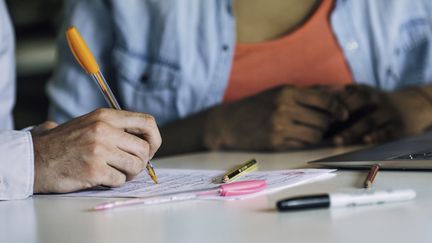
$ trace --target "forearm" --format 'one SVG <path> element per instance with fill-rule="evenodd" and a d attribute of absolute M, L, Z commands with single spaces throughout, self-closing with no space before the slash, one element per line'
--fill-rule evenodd
<path fill-rule="evenodd" d="M 162 139 L 162 145 L 156 155 L 157 156 L 165 156 L 183 153 L 187 153 L 201 151 L 206 150 L 204 143 L 204 135 L 206 124 L 205 126 L 206 121 L 209 111 L 205 111 L 198 113 L 181 120 L 171 123 L 160 128 Z"/>

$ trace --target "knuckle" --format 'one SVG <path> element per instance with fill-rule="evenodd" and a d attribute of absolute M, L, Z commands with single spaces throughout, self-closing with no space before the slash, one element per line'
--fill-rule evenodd
<path fill-rule="evenodd" d="M 124 174 L 120 173 L 115 173 L 111 174 L 112 185 L 115 187 L 118 187 L 123 185 L 126 181 L 126 176 Z"/>
<path fill-rule="evenodd" d="M 156 148 L 159 149 L 162 145 L 163 141 L 160 135 L 159 137 Z"/>
<path fill-rule="evenodd" d="M 108 129 L 108 125 L 104 122 L 100 121 L 95 121 L 90 127 L 91 132 L 94 134 L 106 134 L 106 133 Z"/>
<path fill-rule="evenodd" d="M 86 169 L 88 177 L 91 181 L 95 181 L 99 180 L 102 176 L 101 170 L 99 168 L 95 163 L 91 163 L 87 165 Z"/>
<path fill-rule="evenodd" d="M 311 138 L 311 142 L 314 143 L 318 143 L 322 141 L 323 135 L 320 131 L 314 130 L 315 131 L 311 131 L 310 138 Z"/>
<path fill-rule="evenodd" d="M 58 124 L 56 122 L 52 121 L 47 121 L 43 124 L 48 128 L 52 128 L 58 126 Z"/>
<path fill-rule="evenodd" d="M 154 138 L 155 142 L 154 140 L 154 145 L 156 149 L 160 148 L 160 145 L 161 147 L 163 140 L 162 142 L 162 138 L 160 134 L 158 132 L 158 135 Z"/>
<path fill-rule="evenodd" d="M 135 176 L 139 174 L 143 169 L 144 167 L 144 163 L 140 161 L 132 161 L 126 166 L 128 167 L 127 170 L 128 171 L 130 175 Z"/>
<path fill-rule="evenodd" d="M 284 113 L 283 111 L 277 110 L 272 115 L 269 122 L 270 130 L 271 134 L 269 135 L 272 137 L 278 136 L 279 133 L 285 129 L 286 122 L 284 122 L 285 119 L 289 119 Z"/>
<path fill-rule="evenodd" d="M 297 136 L 303 141 L 309 144 L 314 144 L 318 143 L 322 140 L 323 134 L 323 133 L 316 129 L 310 128 L 302 128 L 299 132 Z"/>
<path fill-rule="evenodd" d="M 97 120 L 105 120 L 110 112 L 110 109 L 106 108 L 100 108 L 96 109 L 96 110 L 92 112 L 92 116 Z"/>
<path fill-rule="evenodd" d="M 144 114 L 143 116 L 146 122 L 147 123 L 154 126 L 158 126 L 156 124 L 156 120 L 152 115 L 148 114 Z"/>
<path fill-rule="evenodd" d="M 287 95 L 291 94 L 293 89 L 292 88 L 291 86 L 284 86 L 280 88 L 280 94 L 283 95 Z"/>
<path fill-rule="evenodd" d="M 150 144 L 144 141 L 143 141 L 140 147 L 139 151 L 141 158 L 145 161 L 143 162 L 147 162 L 149 158 L 150 150 Z"/>
<path fill-rule="evenodd" d="M 104 148 L 100 143 L 96 142 L 92 142 L 88 147 L 87 145 L 89 155 L 94 158 L 94 157 L 98 158 L 98 157 L 103 155 L 104 153 Z"/>
<path fill-rule="evenodd" d="M 286 147 L 289 149 L 299 149 L 303 147 L 304 147 L 304 145 L 297 141 L 291 141 L 293 140 L 289 141 L 286 143 Z"/>
<path fill-rule="evenodd" d="M 328 95 L 322 95 L 320 98 L 319 102 L 320 102 L 325 105 L 325 106 L 329 111 L 333 111 L 337 110 L 339 102 L 338 102 L 334 96 Z"/>
<path fill-rule="evenodd" d="M 344 141 L 348 141 L 352 139 L 354 136 L 354 132 L 350 129 L 348 130 L 347 130 L 341 133 L 340 136 L 343 140 L 344 138 Z"/>
<path fill-rule="evenodd" d="M 275 90 L 276 94 L 276 99 L 277 103 L 282 103 L 286 100 L 292 97 L 297 97 L 299 92 L 295 92 L 295 90 L 290 86 L 284 86 L 277 89 Z"/>
<path fill-rule="evenodd" d="M 141 173 L 145 168 L 147 161 L 146 162 L 138 161 L 135 164 L 134 162 L 134 167 L 135 173 L 133 174 L 137 175 Z"/>
<path fill-rule="evenodd" d="M 272 132 L 271 136 L 269 138 L 269 143 L 270 145 L 272 150 L 279 150 L 283 147 L 284 143 L 284 141 L 283 137 L 279 135 L 281 133 L 276 132 Z"/>

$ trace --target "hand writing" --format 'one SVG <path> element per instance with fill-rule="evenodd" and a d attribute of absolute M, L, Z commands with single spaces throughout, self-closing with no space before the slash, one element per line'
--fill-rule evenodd
<path fill-rule="evenodd" d="M 144 169 L 147 163 L 155 154 L 161 143 L 161 138 L 154 118 L 146 114 L 108 109 L 100 109 L 73 120 L 57 127 L 33 134 L 33 138 L 35 154 L 35 174 L 34 193 L 41 193 L 53 192 L 62 193 L 84 189 L 100 185 L 114 187 L 122 185 L 125 181 L 134 177 Z"/>

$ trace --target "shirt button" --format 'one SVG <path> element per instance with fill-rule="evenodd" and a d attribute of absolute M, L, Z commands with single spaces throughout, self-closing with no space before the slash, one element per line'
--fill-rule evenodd
<path fill-rule="evenodd" d="M 359 45 L 357 41 L 351 41 L 347 43 L 347 49 L 351 51 L 357 50 L 359 47 Z"/>
<path fill-rule="evenodd" d="M 176 79 L 171 79 L 173 80 L 170 80 L 169 84 L 170 88 L 174 89 L 178 87 L 178 83 Z"/>
<path fill-rule="evenodd" d="M 226 7 L 228 14 L 231 14 L 229 15 L 233 16 L 233 12 L 232 1 L 226 1 L 228 2 Z"/>
<path fill-rule="evenodd" d="M 227 8 L 227 12 L 232 16 L 233 16 L 232 6 L 230 4 Z"/>
<path fill-rule="evenodd" d="M 229 46 L 225 44 L 225 45 L 222 46 L 222 50 L 224 51 L 228 51 L 229 50 Z"/>

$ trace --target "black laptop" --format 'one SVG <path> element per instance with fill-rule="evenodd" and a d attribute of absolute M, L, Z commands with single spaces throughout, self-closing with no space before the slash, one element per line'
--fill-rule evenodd
<path fill-rule="evenodd" d="M 311 165 L 318 165 L 336 168 L 344 168 L 359 169 L 370 168 L 371 165 L 376 164 L 380 165 L 381 169 L 404 170 L 432 170 L 432 131 L 430 131 L 421 135 L 407 138 L 384 144 L 352 152 L 326 158 L 309 162 Z"/>

